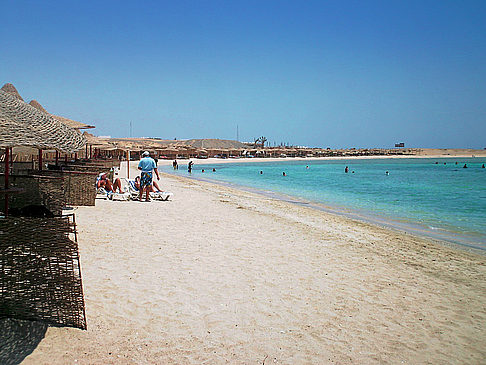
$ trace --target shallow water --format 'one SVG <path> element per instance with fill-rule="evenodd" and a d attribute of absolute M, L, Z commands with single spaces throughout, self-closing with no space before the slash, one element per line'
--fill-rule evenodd
<path fill-rule="evenodd" d="M 486 170 L 480 167 L 486 163 L 486 158 L 447 158 L 445 159 L 374 159 L 282 161 L 276 162 L 219 164 L 209 165 L 197 160 L 191 176 L 234 184 L 264 191 L 283 194 L 338 211 L 381 220 L 391 225 L 408 225 L 423 233 L 459 243 L 477 245 L 486 247 Z M 182 165 L 176 173 L 182 175 L 189 175 Z M 349 166 L 349 173 L 344 172 L 345 166 Z M 465 163 L 468 168 L 462 168 Z"/>

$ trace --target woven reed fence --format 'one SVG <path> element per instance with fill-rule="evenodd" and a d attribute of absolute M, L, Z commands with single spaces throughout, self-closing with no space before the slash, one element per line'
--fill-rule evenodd
<path fill-rule="evenodd" d="M 71 240 L 70 236 L 74 231 L 75 227 L 69 221 L 68 217 L 44 218 L 15 218 L 9 217 L 0 219 L 0 318 L 13 318 L 27 320 L 39 320 L 54 326 L 67 326 L 86 329 L 86 323 L 80 266 L 77 243 Z"/>
<path fill-rule="evenodd" d="M 22 208 L 28 205 L 40 205 L 44 206 L 55 215 L 62 215 L 62 209 L 66 206 L 66 202 L 64 185 L 64 181 L 62 177 L 31 175 L 10 175 L 9 180 L 10 187 L 25 189 L 22 193 L 16 194 L 9 194 L 9 206 L 12 208 Z M 4 206 L 5 195 L 0 195 L 0 211 Z M 0 186 L 4 185 L 5 176 L 0 173 Z"/>
<path fill-rule="evenodd" d="M 39 174 L 43 176 L 49 176 L 62 178 L 64 182 L 64 190 L 63 194 L 66 205 L 79 206 L 94 206 L 95 204 L 96 194 L 95 183 L 98 173 L 92 172 L 44 170 L 42 171 L 32 171 L 32 173 Z"/>
<path fill-rule="evenodd" d="M 16 162 L 18 161 L 11 163 L 11 172 L 14 174 L 26 174 L 28 170 L 32 170 L 32 163 L 31 161 L 27 162 Z M 2 161 L 0 164 L 0 173 L 3 173 L 5 169 L 5 165 Z"/>

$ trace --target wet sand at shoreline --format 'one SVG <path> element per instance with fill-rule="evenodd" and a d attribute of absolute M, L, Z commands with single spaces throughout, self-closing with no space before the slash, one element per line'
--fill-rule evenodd
<path fill-rule="evenodd" d="M 172 201 L 151 203 L 98 201 L 96 207 L 80 207 L 76 210 L 88 325 L 87 331 L 65 328 L 49 328 L 44 339 L 24 364 L 216 364 L 393 363 L 457 363 L 480 364 L 486 360 L 486 257 L 424 239 L 247 192 L 209 183 L 164 175 L 160 185 L 175 194 Z"/>

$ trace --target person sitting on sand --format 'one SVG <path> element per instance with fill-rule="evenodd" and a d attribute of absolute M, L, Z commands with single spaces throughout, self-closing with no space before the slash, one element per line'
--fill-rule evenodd
<path fill-rule="evenodd" d="M 142 158 L 138 165 L 138 169 L 141 170 L 140 191 L 139 199 L 142 201 L 143 192 L 146 191 L 146 201 L 150 201 L 149 195 L 152 185 L 153 175 L 153 171 L 155 171 L 158 180 L 161 180 L 158 172 L 156 163 L 154 159 L 150 157 L 150 152 L 146 151 L 142 154 Z"/>
<path fill-rule="evenodd" d="M 118 188 L 119 192 L 123 194 L 124 193 L 121 187 L 121 182 L 119 178 L 116 178 L 114 182 L 112 183 L 108 178 L 106 173 L 101 173 L 97 181 L 96 185 L 97 189 L 102 188 L 104 188 L 107 192 L 111 192 L 115 193 Z"/>

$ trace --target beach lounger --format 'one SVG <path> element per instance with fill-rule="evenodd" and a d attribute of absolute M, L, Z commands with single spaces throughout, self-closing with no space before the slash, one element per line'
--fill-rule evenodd
<path fill-rule="evenodd" d="M 97 192 L 96 199 L 113 200 L 126 201 L 130 200 L 131 196 L 129 192 L 126 191 L 128 189 L 124 189 L 125 191 L 124 193 L 116 193 L 111 191 L 107 191 L 104 187 L 99 187 L 101 188 L 97 188 Z M 97 178 L 95 184 L 95 188 L 98 184 L 98 182 L 102 174 L 100 174 Z"/>
<path fill-rule="evenodd" d="M 124 179 L 126 182 L 127 191 L 128 191 L 130 195 L 133 200 L 138 200 L 139 198 L 140 191 L 136 188 L 135 184 L 135 180 L 131 179 Z M 172 195 L 173 197 L 173 193 L 164 191 L 159 191 L 157 192 L 150 192 L 149 196 L 153 200 L 167 201 Z"/>
<path fill-rule="evenodd" d="M 97 189 L 96 199 L 100 199 L 109 200 L 109 192 L 107 191 L 102 187 Z"/>
<path fill-rule="evenodd" d="M 126 192 L 122 193 L 117 193 L 109 191 L 108 190 L 107 192 L 105 188 L 98 188 L 97 191 L 96 199 L 100 199 L 117 201 L 129 201 L 131 197 L 130 193 Z"/>

